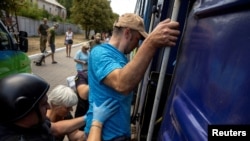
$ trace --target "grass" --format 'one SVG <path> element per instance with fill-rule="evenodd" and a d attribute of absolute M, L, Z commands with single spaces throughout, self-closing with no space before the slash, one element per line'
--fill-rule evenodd
<path fill-rule="evenodd" d="M 28 45 L 29 43 L 27 55 L 31 55 L 35 54 L 40 53 L 40 38 L 38 37 L 28 37 Z M 63 35 L 57 35 L 55 40 L 55 44 L 56 48 L 60 48 L 65 47 L 64 42 L 65 36 Z M 74 38 L 73 43 L 76 44 L 86 41 L 86 40 L 83 34 L 78 34 L 74 35 Z M 47 50 L 51 50 L 50 49 L 47 44 Z"/>

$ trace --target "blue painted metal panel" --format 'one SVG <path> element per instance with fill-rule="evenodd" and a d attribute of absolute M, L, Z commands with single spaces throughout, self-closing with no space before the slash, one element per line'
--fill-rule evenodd
<path fill-rule="evenodd" d="M 207 126 L 210 124 L 250 124 L 250 115 L 249 111 L 250 103 L 250 60 L 250 1 L 243 0 L 229 0 L 225 1 L 219 0 L 198 0 L 195 4 L 193 9 L 190 14 L 187 24 L 186 29 L 181 47 L 172 85 L 169 99 L 165 109 L 164 119 L 159 134 L 159 140 L 172 141 L 180 141 L 184 140 L 199 141 L 207 140 Z"/>

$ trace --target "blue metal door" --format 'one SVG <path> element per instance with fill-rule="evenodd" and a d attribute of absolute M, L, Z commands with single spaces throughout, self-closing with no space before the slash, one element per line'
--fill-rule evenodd
<path fill-rule="evenodd" d="M 158 140 L 165 141 L 182 141 L 186 140 L 193 141 L 202 141 L 207 140 L 207 131 L 208 125 L 225 124 L 250 124 L 250 115 L 249 111 L 250 103 L 250 18 L 250 0 L 229 0 L 225 1 L 219 0 L 198 0 L 194 5 L 188 19 L 183 39 L 180 48 L 171 88 L 170 95 L 166 104 L 163 122 L 159 133 Z"/>

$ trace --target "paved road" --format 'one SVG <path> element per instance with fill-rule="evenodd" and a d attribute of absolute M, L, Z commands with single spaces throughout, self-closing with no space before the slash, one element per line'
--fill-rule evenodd
<path fill-rule="evenodd" d="M 32 61 L 32 64 L 31 63 L 32 68 L 32 72 L 37 75 L 43 78 L 50 84 L 50 88 L 49 91 L 50 91 L 56 86 L 60 84 L 67 85 L 67 83 L 66 78 L 70 76 L 76 75 L 75 63 L 73 59 L 74 56 L 77 50 L 79 50 L 81 47 L 82 43 L 79 44 L 75 45 L 72 46 L 71 57 L 71 58 L 66 57 L 66 54 L 65 47 L 63 48 L 57 49 L 55 53 L 55 60 L 59 63 L 55 64 L 52 64 L 51 57 L 51 56 L 46 57 L 45 62 L 46 63 L 41 66 L 36 66 L 33 62 L 37 58 L 38 54 L 33 55 L 29 56 Z"/>

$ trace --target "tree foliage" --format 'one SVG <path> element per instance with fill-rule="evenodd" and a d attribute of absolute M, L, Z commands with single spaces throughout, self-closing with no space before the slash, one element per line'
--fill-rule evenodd
<path fill-rule="evenodd" d="M 54 16 L 47 11 L 43 9 L 39 9 L 37 3 L 33 3 L 29 1 L 25 0 L 1 0 L 0 3 L 1 10 L 0 15 L 0 16 L 4 21 L 4 17 L 10 17 L 14 15 L 17 15 L 27 17 L 33 19 L 37 19 L 35 20 L 41 19 L 45 17 L 53 21 L 62 21 L 62 18 L 58 16 Z"/>
<path fill-rule="evenodd" d="M 0 3 L 1 10 L 0 15 L 0 17 L 7 16 L 14 14 L 15 14 L 16 10 L 23 6 L 23 2 L 25 1 L 22 0 L 1 0 Z"/>
<path fill-rule="evenodd" d="M 41 19 L 45 17 L 49 18 L 50 17 L 52 16 L 45 10 L 41 9 L 39 9 L 37 4 L 35 2 L 34 4 L 30 2 L 27 1 L 23 3 L 23 6 L 18 9 L 16 13 L 18 13 L 16 14 L 22 16 L 27 17 L 33 19 Z"/>
<path fill-rule="evenodd" d="M 72 6 L 73 0 L 56 0 L 65 7 L 67 12 L 67 19 L 70 17 L 71 13 L 70 9 Z"/>
<path fill-rule="evenodd" d="M 91 29 L 92 30 L 94 30 L 96 32 L 106 32 L 112 30 L 112 28 L 114 21 L 118 16 L 118 14 L 113 13 L 112 9 L 111 9 L 109 1 L 105 0 L 74 0 L 73 3 L 73 5 L 71 9 L 71 18 L 75 23 L 80 24 L 85 31 L 86 40 L 87 39 L 89 39 Z"/>

